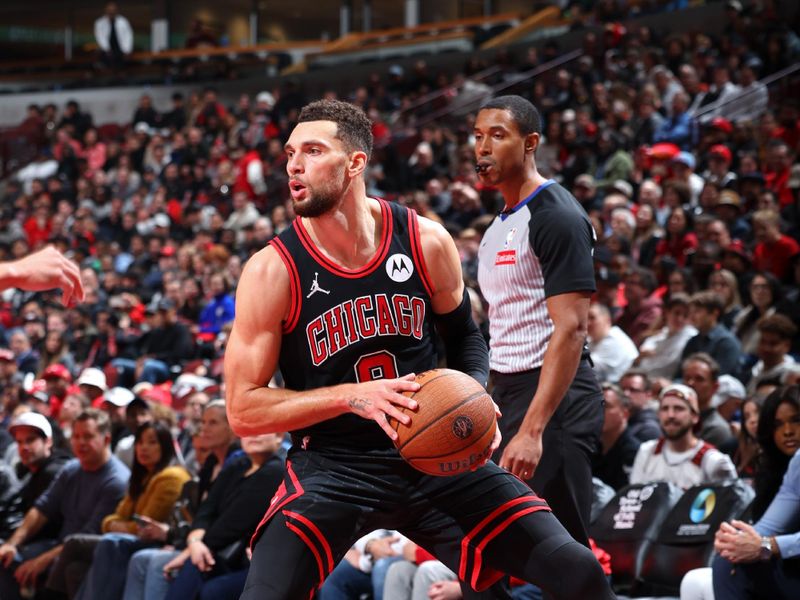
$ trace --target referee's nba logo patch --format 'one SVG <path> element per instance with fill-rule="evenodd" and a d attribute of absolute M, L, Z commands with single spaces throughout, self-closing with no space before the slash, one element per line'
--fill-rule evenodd
<path fill-rule="evenodd" d="M 511 265 L 516 264 L 516 252 L 515 248 L 510 250 L 505 250 L 497 252 L 495 262 L 495 266 L 504 265 Z"/>
<path fill-rule="evenodd" d="M 504 244 L 504 249 L 508 249 L 509 245 L 510 246 L 517 231 L 517 230 L 516 226 L 508 231 Z"/>

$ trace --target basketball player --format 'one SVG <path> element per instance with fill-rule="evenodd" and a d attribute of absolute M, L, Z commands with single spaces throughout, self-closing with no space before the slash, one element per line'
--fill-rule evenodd
<path fill-rule="evenodd" d="M 464 290 L 457 250 L 444 228 L 400 206 L 366 197 L 364 175 L 372 148 L 371 123 L 360 109 L 339 101 L 319 101 L 305 107 L 285 147 L 291 195 L 298 216 L 293 225 L 247 263 L 238 286 L 236 316 L 226 353 L 225 372 L 230 422 L 239 435 L 291 430 L 293 438 L 284 481 L 254 537 L 254 556 L 242 598 L 249 600 L 296 600 L 310 597 L 355 540 L 368 531 L 384 528 L 398 529 L 453 569 L 464 583 L 464 598 L 510 598 L 496 583 L 504 571 L 539 584 L 558 598 L 613 598 L 594 555 L 570 538 L 546 506 L 524 483 L 492 463 L 455 477 L 433 477 L 411 469 L 391 444 L 397 433 L 387 424 L 390 417 L 409 423 L 399 407 L 416 408 L 416 403 L 401 393 L 418 389 L 412 375 L 437 366 L 432 329 L 435 323 L 446 343 L 449 365 L 485 382 L 488 368 L 486 348 L 471 317 L 469 298 Z M 286 389 L 271 389 L 266 386 L 278 364 L 287 383 Z"/>
<path fill-rule="evenodd" d="M 585 343 L 590 297 L 595 288 L 592 253 L 594 228 L 577 200 L 559 184 L 538 174 L 534 155 L 540 140 L 540 118 L 532 103 L 518 96 L 501 96 L 486 103 L 478 113 L 474 128 L 477 171 L 483 184 L 496 187 L 503 195 L 506 207 L 487 230 L 480 245 L 478 277 L 481 289 L 489 304 L 490 354 L 494 398 L 504 416 L 499 422 L 504 444 L 495 454 L 500 465 L 525 480 L 548 501 L 558 519 L 576 540 L 588 545 L 588 527 L 592 494 L 591 457 L 598 443 L 603 421 L 603 397 L 590 365 Z"/>

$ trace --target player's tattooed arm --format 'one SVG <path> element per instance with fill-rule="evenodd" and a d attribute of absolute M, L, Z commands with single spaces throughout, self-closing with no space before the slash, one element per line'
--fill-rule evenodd
<path fill-rule="evenodd" d="M 356 412 L 366 412 L 372 404 L 370 400 L 366 398 L 360 398 L 352 398 L 348 400 L 349 407 Z"/>
<path fill-rule="evenodd" d="M 342 395 L 341 404 L 346 411 L 357 415 L 362 418 L 375 421 L 392 440 L 396 439 L 397 433 L 390 423 L 392 419 L 406 425 L 410 424 L 410 415 L 403 412 L 402 408 L 416 410 L 417 404 L 415 400 L 402 394 L 406 392 L 413 392 L 419 390 L 419 384 L 414 381 L 414 374 L 410 374 L 394 379 L 382 379 L 354 384 L 344 384 L 335 388 Z"/>

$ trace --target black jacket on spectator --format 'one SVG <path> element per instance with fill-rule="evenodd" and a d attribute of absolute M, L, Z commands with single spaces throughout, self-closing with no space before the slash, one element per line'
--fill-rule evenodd
<path fill-rule="evenodd" d="M 627 427 L 616 442 L 605 455 L 597 453 L 593 462 L 592 471 L 593 475 L 612 487 L 617 491 L 629 484 L 629 479 L 633 463 L 641 442 L 634 437 Z"/>
<path fill-rule="evenodd" d="M 192 529 L 200 528 L 206 530 L 202 541 L 215 553 L 238 541 L 246 541 L 252 534 L 266 510 L 272 497 L 283 479 L 284 464 L 276 455 L 266 461 L 259 469 L 246 478 L 245 474 L 251 465 L 251 460 L 245 455 L 232 460 L 220 473 L 206 500 L 202 502 L 192 523 Z"/>
<path fill-rule="evenodd" d="M 0 539 L 7 539 L 21 523 L 25 514 L 33 505 L 35 501 L 49 486 L 64 465 L 71 458 L 66 454 L 54 449 L 54 453 L 47 458 L 36 473 L 31 472 L 21 464 L 17 466 L 17 475 L 20 480 L 21 486 L 13 495 L 0 505 Z M 60 520 L 48 521 L 31 541 L 39 539 L 56 539 L 61 526 Z"/>
<path fill-rule="evenodd" d="M 194 350 L 194 342 L 190 330 L 183 324 L 179 322 L 162 327 L 155 328 L 143 335 L 140 341 L 140 350 L 142 355 L 147 355 L 162 361 L 171 366 L 180 364 L 182 360 L 192 358 Z"/>

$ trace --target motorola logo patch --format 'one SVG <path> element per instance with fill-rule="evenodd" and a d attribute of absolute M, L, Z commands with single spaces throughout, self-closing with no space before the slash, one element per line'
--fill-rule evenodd
<path fill-rule="evenodd" d="M 413 261 L 406 255 L 398 253 L 389 257 L 385 263 L 386 273 L 391 280 L 398 283 L 402 283 L 408 280 L 412 275 L 414 271 Z"/>

